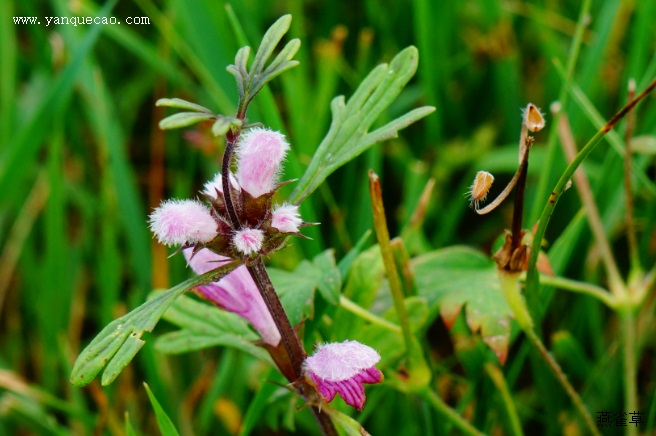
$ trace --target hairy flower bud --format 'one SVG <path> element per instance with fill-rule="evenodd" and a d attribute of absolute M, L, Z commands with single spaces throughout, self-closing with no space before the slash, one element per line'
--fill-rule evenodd
<path fill-rule="evenodd" d="M 233 242 L 235 246 L 239 251 L 247 256 L 257 252 L 261 249 L 264 236 L 263 230 L 246 228 L 236 232 L 233 238 Z"/>
<path fill-rule="evenodd" d="M 236 177 L 240 186 L 253 197 L 258 197 L 273 190 L 281 164 L 285 157 L 286 153 L 289 149 L 289 145 L 281 133 L 261 128 L 253 128 L 242 134 L 236 152 L 239 161 Z"/>
<path fill-rule="evenodd" d="M 150 229 L 157 237 L 159 242 L 168 246 L 203 243 L 209 242 L 217 236 L 217 223 L 206 206 L 196 200 L 165 200 L 150 216 Z"/>
<path fill-rule="evenodd" d="M 284 204 L 277 207 L 272 213 L 271 226 L 283 233 L 295 233 L 299 232 L 299 227 L 303 222 L 299 214 L 299 207 L 295 205 Z"/>

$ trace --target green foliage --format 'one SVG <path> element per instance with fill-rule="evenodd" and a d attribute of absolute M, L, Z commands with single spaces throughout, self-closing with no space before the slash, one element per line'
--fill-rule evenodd
<path fill-rule="evenodd" d="M 83 386 L 91 382 L 100 371 L 106 366 L 101 382 L 104 386 L 112 382 L 134 357 L 145 343 L 141 338 L 145 332 L 151 332 L 163 314 L 179 296 L 196 286 L 216 281 L 229 273 L 238 265 L 233 262 L 199 276 L 189 279 L 153 298 L 127 314 L 115 320 L 105 327 L 83 351 L 77 359 L 70 377 L 72 383 L 79 386 Z"/>
<path fill-rule="evenodd" d="M 211 347 L 223 346 L 235 348 L 251 354 L 259 359 L 268 360 L 268 355 L 260 348 L 252 344 L 260 338 L 254 332 L 250 330 L 245 320 L 235 314 L 218 310 L 211 305 L 198 302 L 191 298 L 183 295 L 172 304 L 163 315 L 164 319 L 178 326 L 181 330 L 164 334 L 157 339 L 155 346 L 158 351 L 169 354 L 185 353 Z"/>
<path fill-rule="evenodd" d="M 288 201 L 300 203 L 317 188 L 332 173 L 338 168 L 362 153 L 373 144 L 396 137 L 400 130 L 433 112 L 436 108 L 430 107 L 417 108 L 379 128 L 369 131 L 382 112 L 391 104 L 415 73 L 418 62 L 418 53 L 416 47 L 408 47 L 395 56 L 389 64 L 382 64 L 373 69 L 346 103 L 344 96 L 335 97 L 331 102 L 332 120 L 330 129 L 314 154 L 313 158 Z"/>
<path fill-rule="evenodd" d="M 146 391 L 151 404 L 155 413 L 160 432 L 161 432 L 162 436 L 176 436 L 179 434 L 172 421 L 161 406 L 149 387 L 145 382 L 144 387 Z"/>
<path fill-rule="evenodd" d="M 414 259 L 413 266 L 417 279 L 418 293 L 426 299 L 432 314 L 439 312 L 447 327 L 452 327 L 460 311 L 464 308 L 468 325 L 472 332 L 480 332 L 482 339 L 495 352 L 501 363 L 505 363 L 509 345 L 511 326 L 510 318 L 512 313 L 501 291 L 495 263 L 482 253 L 465 247 L 451 247 L 422 255 Z"/>
<path fill-rule="evenodd" d="M 232 316 L 186 296 L 145 303 L 152 316 L 132 322 L 140 339 L 106 333 L 111 346 L 96 353 L 113 359 L 116 374 L 138 348 L 140 352 L 110 387 L 81 389 L 67 383 L 76 355 L 112 320 L 141 305 L 153 288 L 167 288 L 192 276 L 179 255 L 172 258 L 148 235 L 147 211 L 166 197 L 187 198 L 216 173 L 225 133 L 243 127 L 234 117 L 241 101 L 252 101 L 247 118 L 286 133 L 292 147 L 284 178 L 301 180 L 292 196 L 286 186 L 277 200 L 301 201 L 303 219 L 323 224 L 302 230 L 314 240 L 299 240 L 267 261 L 284 301 L 306 344 L 355 338 L 380 350 L 387 384 L 367 387 L 367 406 L 356 415 L 337 399 L 330 405 L 354 418 L 371 434 L 461 434 L 439 404 L 440 397 L 483 433 L 513 434 L 512 420 L 532 435 L 583 431 L 574 407 L 522 334 L 510 349 L 505 366 L 497 368 L 508 389 L 503 392 L 481 369 L 495 360 L 478 338 L 493 314 L 508 319 L 494 288 L 490 261 L 476 251 L 443 247 L 468 245 L 489 252 L 491 243 L 511 223 L 508 205 L 482 219 L 469 210 L 463 196 L 477 169 L 491 170 L 501 187 L 517 167 L 518 108 L 530 101 L 545 109 L 559 99 L 580 148 L 626 100 L 626 80 L 634 76 L 640 90 L 656 75 L 654 2 L 509 2 L 371 2 L 236 2 L 227 11 L 220 2 L 76 2 L 0 1 L 0 48 L 3 54 L 0 88 L 0 434 L 158 434 L 157 411 L 184 409 L 174 417 L 181 434 L 233 434 L 241 421 L 243 433 L 290 432 L 313 435 L 317 430 L 308 408 L 293 394 L 252 341 L 256 334 Z M 543 284 L 537 297 L 537 330 L 594 417 L 599 410 L 628 411 L 624 398 L 623 315 L 587 295 L 569 293 Z M 416 297 L 406 288 L 405 306 L 425 364 L 408 371 L 397 315 L 391 305 L 379 252 L 364 235 L 372 227 L 365 172 L 372 167 L 381 177 L 390 233 L 411 229 L 409 273 L 420 292 Z M 607 280 L 575 186 L 561 197 L 542 244 L 556 275 L 603 290 Z M 622 121 L 584 162 L 603 225 L 623 277 L 629 276 L 622 168 L 626 127 Z M 633 186 L 641 270 L 653 268 L 656 209 L 653 181 L 656 108 L 651 97 L 635 112 Z M 524 228 L 533 228 L 566 164 L 558 141 L 558 122 L 548 113 L 546 130 L 537 135 L 529 167 Z M 645 421 L 636 430 L 649 435 L 656 427 L 656 396 L 653 389 L 654 305 L 651 297 L 635 313 L 638 410 Z M 43 16 L 149 16 L 151 25 L 45 26 Z M 195 114 L 173 117 L 210 120 L 186 126 L 183 134 L 156 133 L 168 107 Z M 392 76 L 417 68 L 417 75 L 395 91 L 385 73 L 401 54 L 407 58 Z M 295 20 L 281 20 L 257 52 L 239 48 L 260 41 L 264 29 L 288 11 Z M 400 132 L 399 117 L 421 118 L 426 105 L 435 106 L 438 112 Z M 41 15 L 41 25 L 12 25 L 12 16 Z M 150 324 L 169 303 L 164 319 L 143 346 Z M 150 403 L 140 383 L 146 380 L 158 396 L 160 408 Z M 439 312 L 460 313 L 450 331 L 444 328 Z M 436 182 L 425 204 L 420 197 L 430 179 Z M 480 296 L 483 319 L 469 320 Z M 81 365 L 101 372 L 104 363 L 93 359 Z M 224 343 L 220 350 L 192 350 Z M 380 146 L 364 145 L 387 136 Z M 161 99 L 171 94 L 185 99 Z"/>

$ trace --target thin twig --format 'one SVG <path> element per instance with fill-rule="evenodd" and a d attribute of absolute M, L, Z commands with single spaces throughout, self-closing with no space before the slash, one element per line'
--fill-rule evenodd
<path fill-rule="evenodd" d="M 634 206 L 633 202 L 631 173 L 632 167 L 632 151 L 631 142 L 633 133 L 635 126 L 635 111 L 631 111 L 627 116 L 626 122 L 625 139 L 624 170 L 624 183 L 626 203 L 626 215 L 627 237 L 628 245 L 632 268 L 640 270 L 640 263 L 634 217 Z M 627 101 L 634 100 L 636 88 L 636 83 L 634 79 L 629 79 Z"/>
<path fill-rule="evenodd" d="M 654 79 L 634 100 L 623 108 L 604 126 L 596 133 L 580 151 L 561 176 L 544 207 L 540 217 L 539 224 L 535 232 L 532 247 L 530 253 L 529 264 L 527 274 L 527 292 L 537 293 L 539 282 L 539 277 L 537 269 L 537 263 L 540 246 L 550 219 L 553 214 L 556 205 L 565 190 L 567 183 L 573 175 L 575 171 L 582 162 L 594 149 L 601 141 L 607 132 L 611 130 L 615 123 L 656 87 L 656 79 Z"/>
<path fill-rule="evenodd" d="M 583 166 L 580 166 L 575 172 L 573 176 L 574 180 L 574 184 L 579 194 L 592 232 L 599 247 L 600 254 L 611 284 L 619 284 L 623 283 L 618 267 L 604 229 L 603 225 L 594 197 L 591 187 Z M 567 114 L 562 113 L 559 118 L 558 131 L 562 146 L 566 157 L 570 163 L 576 158 L 576 145 L 571 130 Z M 611 286 L 611 290 L 617 297 L 622 291 L 623 287 Z M 558 111 L 555 107 L 553 111 Z"/>
<path fill-rule="evenodd" d="M 372 170 L 369 171 L 370 191 L 374 221 L 374 226 L 384 263 L 389 283 L 394 306 L 397 313 L 402 330 L 406 349 L 406 355 L 409 359 L 413 354 L 412 352 L 413 336 L 410 327 L 409 319 L 405 305 L 401 282 L 400 279 L 390 244 L 389 232 L 387 226 L 384 207 L 382 197 L 382 191 L 379 178 Z"/>

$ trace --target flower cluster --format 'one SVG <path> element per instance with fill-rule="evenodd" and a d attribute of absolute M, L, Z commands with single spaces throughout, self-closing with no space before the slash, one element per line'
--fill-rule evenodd
<path fill-rule="evenodd" d="M 243 133 L 236 149 L 238 164 L 236 175 L 230 174 L 231 196 L 240 225 L 238 229 L 233 227 L 226 208 L 221 174 L 217 174 L 214 179 L 206 183 L 201 194 L 206 201 L 192 200 L 166 200 L 150 216 L 151 229 L 160 242 L 168 246 L 180 246 L 190 267 L 199 275 L 216 268 L 226 261 L 236 259 L 246 262 L 252 256 L 268 254 L 281 248 L 288 234 L 302 235 L 298 231 L 304 225 L 296 205 L 283 204 L 273 208 L 272 197 L 280 186 L 277 181 L 281 165 L 289 146 L 282 134 L 262 128 L 253 128 Z M 198 293 L 218 306 L 243 317 L 258 331 L 266 343 L 276 347 L 280 341 L 280 335 L 256 285 L 245 266 L 241 266 L 220 281 L 199 287 Z"/>
<path fill-rule="evenodd" d="M 206 205 L 197 200 L 166 200 L 150 217 L 151 229 L 161 243 L 170 246 L 194 247 L 192 254 L 204 248 L 228 258 L 246 260 L 251 256 L 270 253 L 280 248 L 288 234 L 300 235 L 299 228 L 306 224 L 299 217 L 298 206 L 285 204 L 272 208 L 272 197 L 280 186 L 277 181 L 281 165 L 289 146 L 282 134 L 262 128 L 253 128 L 243 134 L 237 147 L 238 168 L 235 176 L 230 174 L 231 196 L 241 228 L 234 228 L 229 218 L 223 193 L 223 187 L 221 173 L 205 184 L 202 194 L 210 205 Z"/>
<path fill-rule="evenodd" d="M 235 151 L 238 159 L 237 172 L 229 175 L 230 193 L 239 226 L 233 226 L 224 197 L 222 175 L 218 174 L 205 185 L 201 195 L 207 201 L 191 200 L 166 200 L 150 216 L 151 229 L 160 242 L 169 246 L 180 246 L 189 266 L 199 275 L 220 267 L 225 262 L 235 259 L 248 264 L 250 258 L 268 254 L 281 248 L 286 237 L 291 234 L 302 236 L 298 230 L 309 223 L 302 222 L 296 205 L 284 204 L 273 207 L 272 197 L 280 186 L 277 182 L 281 164 L 289 147 L 282 134 L 267 129 L 255 128 L 247 131 L 242 135 Z M 381 383 L 383 374 L 373 366 L 380 360 L 380 355 L 371 348 L 354 341 L 321 345 L 313 356 L 307 357 L 304 364 L 304 380 L 313 385 L 325 400 L 331 402 L 338 392 L 346 403 L 362 411 L 365 400 L 363 383 Z M 267 306 L 247 267 L 243 264 L 217 282 L 199 286 L 196 291 L 201 297 L 228 311 L 238 314 L 257 330 L 265 344 L 275 349 L 281 342 L 281 335 Z"/>

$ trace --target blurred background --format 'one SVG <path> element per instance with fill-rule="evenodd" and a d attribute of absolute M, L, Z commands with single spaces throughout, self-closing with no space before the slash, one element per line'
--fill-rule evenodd
<path fill-rule="evenodd" d="M 153 289 L 171 287 L 190 275 L 179 256 L 173 257 L 150 236 L 146 216 L 163 198 L 190 198 L 218 171 L 224 143 L 212 137 L 209 124 L 178 131 L 161 132 L 156 124 L 171 111 L 153 106 L 158 97 L 181 97 L 230 116 L 236 110 L 237 94 L 234 79 L 225 71 L 243 40 L 255 47 L 268 26 L 283 13 L 294 15 L 289 37 L 301 38 L 300 66 L 280 76 L 255 101 L 247 117 L 286 134 L 294 150 L 286 165 L 285 179 L 298 178 L 330 125 L 330 100 L 339 93 L 349 96 L 374 65 L 386 62 L 407 45 L 416 45 L 420 54 L 418 74 L 379 122 L 387 121 L 419 105 L 434 105 L 438 111 L 402 132 L 399 138 L 376 146 L 338 171 L 302 205 L 303 218 L 323 224 L 308 231 L 313 241 L 294 240 L 293 247 L 272 257 L 271 264 L 288 269 L 332 246 L 340 260 L 372 225 L 366 170 L 372 168 L 381 176 L 391 234 L 406 228 L 429 179 L 435 181 L 421 232 L 408 244 L 411 254 L 462 243 L 489 252 L 495 240 L 510 223 L 512 202 L 483 218 L 470 211 L 465 194 L 477 170 L 491 170 L 497 179 L 491 193 L 499 193 L 516 170 L 521 108 L 531 101 L 547 113 L 547 129 L 537 135 L 530 162 L 524 226 L 531 229 L 566 162 L 550 123 L 549 105 L 565 95 L 557 65 L 567 65 L 582 2 L 558 0 L 526 1 L 359 0 L 351 2 L 285 0 L 225 2 L 221 0 L 106 2 L 82 0 L 12 0 L 0 3 L 0 401 L 0 434 L 122 434 L 126 410 L 134 427 L 152 434 L 156 425 L 141 382 L 146 381 L 183 434 L 234 434 L 259 383 L 257 363 L 233 350 L 212 350 L 180 356 L 165 356 L 154 351 L 151 340 L 112 386 L 102 389 L 97 381 L 82 390 L 67 382 L 76 355 L 104 325 L 142 303 Z M 656 1 L 593 0 L 572 78 L 604 120 L 625 104 L 628 78 L 636 78 L 639 90 L 656 75 Z M 582 280 L 602 281 L 598 257 L 576 195 L 565 195 L 546 235 L 555 248 L 551 264 L 559 274 Z M 571 377 L 584 390 L 585 370 L 618 343 L 608 340 L 607 311 L 596 303 L 564 294 L 545 317 L 545 335 L 565 325 L 576 341 L 584 364 Z M 642 175 L 635 186 L 641 259 L 651 266 L 656 249 L 653 184 L 656 123 L 656 102 L 649 96 L 636 113 L 636 165 Z M 604 222 L 621 266 L 627 268 L 621 156 L 606 142 L 585 163 Z M 579 148 L 601 127 L 578 100 L 569 98 L 565 106 Z M 650 341 L 639 374 L 645 414 L 654 407 L 654 347 Z M 116 16 L 117 25 L 47 25 L 47 17 Z M 421 416 L 403 406 L 396 413 L 409 434 L 422 434 Z M 431 342 L 436 350 L 449 350 L 450 338 L 438 320 Z M 619 379 L 609 381 L 608 395 L 617 397 L 617 410 L 622 409 Z M 362 419 L 375 430 L 384 410 L 371 410 Z M 261 431 L 278 423 L 280 416 L 272 411 L 263 418 Z M 14 24 L 19 16 L 38 16 L 40 24 Z M 172 328 L 163 321 L 152 336 Z"/>

